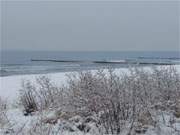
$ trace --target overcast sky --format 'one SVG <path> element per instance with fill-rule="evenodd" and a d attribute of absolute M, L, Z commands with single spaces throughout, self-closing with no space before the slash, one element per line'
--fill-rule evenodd
<path fill-rule="evenodd" d="M 2 29 L 1 42 L 2 46 L 1 49 L 9 50 L 45 50 L 68 51 L 142 51 L 174 51 L 179 50 L 179 19 L 180 15 L 178 2 L 149 2 L 136 1 L 132 2 L 121 2 L 123 1 L 115 2 L 83 2 L 71 1 L 67 2 L 57 1 L 52 2 L 44 1 L 39 2 L 33 1 L 19 1 L 10 2 L 4 1 L 1 6 L 2 8 Z"/>

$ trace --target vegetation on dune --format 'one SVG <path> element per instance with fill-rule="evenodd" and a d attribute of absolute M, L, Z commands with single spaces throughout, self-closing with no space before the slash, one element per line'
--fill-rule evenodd
<path fill-rule="evenodd" d="M 39 120 L 39 123 L 43 123 L 44 127 L 46 124 L 57 125 L 58 120 L 64 120 L 74 124 L 75 128 L 70 127 L 63 128 L 73 133 L 77 129 L 84 132 L 90 132 L 91 128 L 87 123 L 94 123 L 96 128 L 100 134 L 120 134 L 124 133 L 130 135 L 136 133 L 145 133 L 149 127 L 158 127 L 158 120 L 156 112 L 173 112 L 173 117 L 178 119 L 180 112 L 180 75 L 175 68 L 171 67 L 169 68 L 153 68 L 149 71 L 138 68 L 130 69 L 129 72 L 118 75 L 112 69 L 106 70 L 100 70 L 96 72 L 86 71 L 79 73 L 68 75 L 68 79 L 67 84 L 61 87 L 57 87 L 50 79 L 44 76 L 37 78 L 35 85 L 29 81 L 24 81 L 20 93 L 20 102 L 24 109 L 24 115 L 33 115 L 34 112 L 42 112 L 45 110 L 51 110 L 55 111 L 54 117 Z M 38 129 L 43 129 L 41 124 L 35 128 Z M 53 127 L 47 131 L 48 133 L 53 132 Z M 38 132 L 30 128 L 28 132 Z"/>

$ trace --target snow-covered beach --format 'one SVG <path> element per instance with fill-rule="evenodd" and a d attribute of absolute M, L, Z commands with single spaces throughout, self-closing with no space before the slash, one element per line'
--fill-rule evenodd
<path fill-rule="evenodd" d="M 60 84 L 61 84 L 65 83 L 66 79 L 66 74 L 68 73 L 55 73 L 51 74 L 38 74 L 32 75 L 34 74 L 26 75 L 16 75 L 12 76 L 0 77 L 0 81 L 1 85 L 0 90 L 0 95 L 1 97 L 11 101 L 16 99 L 18 96 L 19 91 L 21 88 L 22 81 L 25 80 L 35 81 L 35 80 L 37 77 L 45 75 L 46 76 L 50 77 L 53 81 L 59 85 Z"/>
<path fill-rule="evenodd" d="M 50 78 L 56 85 L 60 86 L 64 84 L 66 84 L 67 76 L 68 75 L 74 73 L 79 73 L 77 72 L 59 72 L 61 73 L 56 73 L 40 74 L 36 74 L 20 75 L 16 75 L 0 77 L 0 95 L 1 97 L 7 100 L 13 101 L 13 100 L 17 99 L 19 92 L 20 88 L 21 90 L 21 85 L 23 80 L 28 81 L 26 80 L 34 82 L 39 76 L 46 76 Z M 117 69 L 114 71 L 118 74 L 123 73 L 127 73 L 128 71 L 128 69 L 126 68 L 119 68 L 121 69 Z M 98 70 L 92 70 L 91 71 L 95 72 Z M 180 71 L 180 66 L 177 66 L 179 69 Z"/>
<path fill-rule="evenodd" d="M 59 86 L 66 83 L 67 75 L 72 73 L 74 72 L 63 72 L 59 73 L 43 74 L 37 74 L 21 75 L 17 75 L 1 77 L 0 78 L 0 96 L 8 100 L 12 100 L 11 101 L 17 98 L 18 96 L 19 91 L 21 88 L 22 81 L 25 80 L 35 81 L 37 77 L 42 76 L 46 76 L 50 78 L 55 83 Z M 117 74 L 126 73 L 128 72 L 128 69 L 126 68 L 119 68 L 121 69 L 116 69 L 115 71 Z M 177 66 L 173 66 L 179 71 L 180 71 L 180 65 L 175 65 Z M 167 66 L 157 66 L 160 67 L 169 67 Z M 143 68 L 149 70 L 149 67 L 148 67 Z M 94 72 L 97 70 L 93 70 Z"/>
<path fill-rule="evenodd" d="M 23 108 L 20 108 L 16 107 L 16 102 L 18 102 L 19 92 L 23 80 L 30 80 L 31 82 L 35 82 L 38 77 L 41 76 L 46 76 L 52 80 L 52 81 L 55 85 L 60 87 L 67 82 L 67 75 L 74 73 L 72 72 L 65 72 L 63 73 L 58 73 L 44 74 L 18 75 L 12 76 L 0 77 L 0 97 L 4 100 L 9 104 L 11 105 L 8 106 L 7 115 L 8 119 L 13 126 L 13 131 L 15 128 L 16 132 L 18 131 L 20 135 L 21 133 L 22 128 L 23 128 L 27 130 L 35 123 L 39 120 L 39 114 L 35 113 L 35 115 L 31 116 L 24 116 L 23 113 Z M 149 127 L 146 133 L 144 134 L 149 135 L 161 135 L 159 134 L 166 135 L 179 135 L 180 131 L 180 119 L 176 119 L 176 121 L 172 127 L 169 127 L 169 121 L 171 121 L 171 116 L 172 114 L 168 112 L 163 112 L 163 118 L 159 115 L 157 116 L 161 127 L 158 127 L 162 130 L 157 132 L 153 127 Z M 55 131 L 56 131 L 60 134 L 65 134 L 69 135 L 73 134 L 78 135 L 85 134 L 92 135 L 98 132 L 96 131 L 91 131 L 87 133 L 82 132 L 76 129 L 77 128 L 73 129 L 74 125 L 72 124 L 71 126 L 71 124 L 68 126 L 72 127 L 73 132 L 69 131 L 69 129 L 61 132 L 57 131 L 59 127 L 58 124 L 62 126 L 62 121 L 51 128 Z M 40 115 L 43 117 L 53 119 L 55 114 L 53 110 L 48 110 L 47 111 L 43 111 Z M 126 68 L 121 68 L 119 69 L 115 69 L 115 73 L 119 75 L 124 74 L 122 73 L 127 73 L 130 71 Z M 179 65 L 174 66 L 180 74 L 180 65 Z M 12 129 L 6 129 L 7 135 L 8 133 L 12 134 L 14 131 L 13 132 L 9 131 Z M 169 66 L 158 66 L 158 68 L 169 68 Z M 150 67 L 144 67 L 143 69 L 147 70 L 145 71 L 150 71 Z M 5 134 L 3 128 L 1 131 L 0 129 L 0 134 Z M 98 70 L 94 70 L 92 72 L 94 73 Z M 91 125 L 92 127 L 93 129 L 94 125 Z M 121 135 L 125 135 L 127 133 L 125 133 Z M 96 128 L 93 130 L 97 130 Z"/>

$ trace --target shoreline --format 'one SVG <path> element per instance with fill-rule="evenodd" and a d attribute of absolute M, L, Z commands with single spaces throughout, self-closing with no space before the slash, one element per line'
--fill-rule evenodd
<path fill-rule="evenodd" d="M 48 71 L 35 71 L 29 72 L 29 70 L 26 74 L 25 72 L 19 73 L 21 72 L 17 73 L 4 73 L 3 75 L 3 69 L 0 69 L 0 77 L 18 76 L 25 75 L 44 75 L 60 73 L 79 72 L 84 71 L 88 71 L 92 70 L 91 71 L 95 70 L 111 68 L 117 70 L 115 69 L 120 69 L 137 68 L 135 67 L 140 68 L 156 67 L 169 66 L 180 66 L 180 64 L 171 64 L 163 63 L 159 64 L 155 63 L 145 63 L 141 62 L 143 63 L 129 64 L 125 64 L 124 66 L 120 67 L 114 67 L 111 65 L 107 65 L 103 67 L 104 66 L 103 65 L 107 64 L 109 64 L 113 63 L 113 65 L 119 64 L 119 62 L 119 61 L 106 62 L 104 61 L 94 61 L 94 63 L 99 64 L 100 64 L 103 66 L 101 67 L 97 67 L 99 66 L 93 68 L 93 66 L 90 70 L 90 68 L 84 69 L 86 68 L 79 69 L 81 68 L 77 69 L 65 70 L 60 70 L 54 71 L 56 70 Z M 122 64 L 123 66 L 123 62 L 120 62 Z"/>

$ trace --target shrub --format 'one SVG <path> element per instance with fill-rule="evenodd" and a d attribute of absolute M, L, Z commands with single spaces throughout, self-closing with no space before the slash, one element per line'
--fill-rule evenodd
<path fill-rule="evenodd" d="M 152 68 L 151 71 L 147 71 L 141 68 L 137 68 L 131 69 L 128 73 L 121 76 L 116 75 L 112 70 L 104 71 L 101 70 L 95 73 L 89 72 L 81 72 L 80 74 L 76 75 L 70 77 L 67 89 L 70 93 L 69 100 L 72 109 L 78 113 L 83 116 L 96 114 L 96 115 L 100 114 L 100 118 L 99 120 L 101 124 L 104 128 L 107 133 L 115 134 L 119 134 L 123 129 L 126 124 L 126 122 L 130 122 L 133 127 L 135 122 L 138 122 L 139 118 L 145 111 L 149 116 L 151 111 L 155 106 L 160 104 L 165 106 L 167 109 L 166 104 L 168 105 L 168 103 L 175 104 L 178 100 L 180 92 L 180 76 L 178 72 L 172 67 L 166 68 Z"/>
<path fill-rule="evenodd" d="M 163 68 L 157 68 L 153 67 L 150 71 L 140 68 L 136 68 L 130 69 L 128 73 L 123 74 L 119 77 L 112 69 L 106 70 L 100 70 L 96 72 L 87 71 L 81 72 L 77 74 L 69 75 L 69 78 L 66 87 L 57 88 L 51 81 L 51 80 L 45 77 L 41 77 L 36 80 L 36 87 L 31 84 L 26 83 L 22 90 L 25 95 L 21 94 L 21 100 L 24 104 L 24 108 L 28 108 L 26 111 L 33 107 L 33 110 L 38 110 L 46 108 L 61 108 L 79 115 L 85 117 L 94 115 L 98 116 L 97 124 L 103 128 L 103 133 L 112 134 L 117 134 L 121 133 L 124 129 L 127 130 L 127 124 L 130 124 L 129 129 L 129 133 L 137 131 L 133 129 L 135 128 L 135 123 L 141 123 L 142 126 L 145 123 L 151 124 L 155 123 L 151 115 L 151 110 L 157 109 L 157 106 L 162 106 L 166 109 L 170 109 L 170 105 L 171 106 L 179 102 L 180 90 L 180 74 L 173 67 Z M 148 114 L 148 118 L 143 119 L 142 116 L 147 116 Z M 146 122 L 147 120 L 151 120 L 151 122 Z"/>
<path fill-rule="evenodd" d="M 1 96 L 0 99 L 0 128 L 2 128 L 8 124 L 9 123 L 6 113 L 7 109 L 7 105 L 5 101 L 1 99 Z"/>
<path fill-rule="evenodd" d="M 63 88 L 59 88 L 54 85 L 53 84 L 50 79 L 44 76 L 41 76 L 36 79 L 36 83 L 34 85 L 32 82 L 25 80 L 22 83 L 22 87 L 20 91 L 20 99 L 21 103 L 23 106 L 25 110 L 25 114 L 27 115 L 33 113 L 31 112 L 40 111 L 44 109 L 51 108 L 57 108 L 61 105 L 59 104 L 63 104 L 61 101 L 63 95 L 62 94 L 61 90 L 63 90 Z"/>
<path fill-rule="evenodd" d="M 20 95 L 20 100 L 24 108 L 25 114 L 25 115 L 32 114 L 30 113 L 34 112 L 38 110 L 38 104 L 36 100 L 36 90 L 35 86 L 32 85 L 31 82 L 27 81 L 25 82 L 24 80 L 22 83 L 22 89 L 20 91 L 21 97 Z"/>

